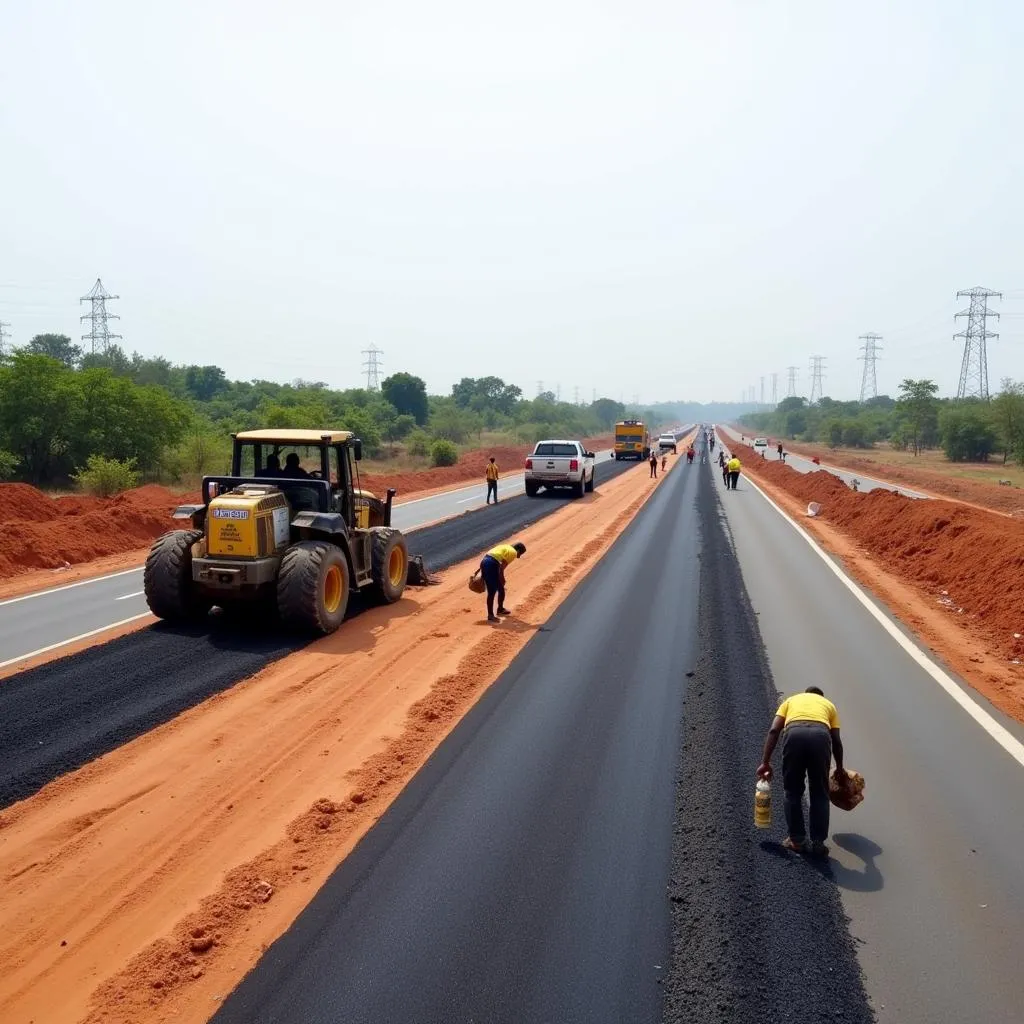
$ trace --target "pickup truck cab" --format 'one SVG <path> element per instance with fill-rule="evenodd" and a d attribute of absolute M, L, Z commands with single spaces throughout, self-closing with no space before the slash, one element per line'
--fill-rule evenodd
<path fill-rule="evenodd" d="M 558 488 L 570 488 L 575 497 L 581 497 L 587 492 L 594 491 L 595 453 L 587 451 L 580 442 L 568 440 L 545 440 L 537 443 L 533 452 L 526 460 L 524 472 L 525 492 L 528 497 L 536 497 L 541 487 L 551 490 Z"/>
<path fill-rule="evenodd" d="M 659 452 L 663 452 L 667 450 L 672 450 L 673 454 L 677 454 L 677 441 L 675 433 L 663 433 L 659 436 L 658 443 L 658 448 Z"/>
<path fill-rule="evenodd" d="M 753 442 L 753 448 L 756 450 L 762 450 L 768 448 L 768 439 L 764 437 L 756 437 Z"/>

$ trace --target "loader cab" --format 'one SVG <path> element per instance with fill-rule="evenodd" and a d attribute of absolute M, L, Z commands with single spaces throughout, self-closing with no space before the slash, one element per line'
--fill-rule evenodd
<path fill-rule="evenodd" d="M 236 434 L 233 439 L 232 476 L 271 483 L 285 493 L 292 510 L 340 514 L 349 529 L 390 524 L 390 515 L 386 514 L 384 503 L 359 491 L 357 464 L 362 458 L 362 442 L 347 431 L 291 430 L 254 430 Z M 328 491 L 317 481 L 326 481 L 330 486 Z"/>

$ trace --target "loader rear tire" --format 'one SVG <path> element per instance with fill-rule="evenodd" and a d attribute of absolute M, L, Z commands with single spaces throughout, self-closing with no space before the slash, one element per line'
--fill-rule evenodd
<path fill-rule="evenodd" d="M 167 533 L 157 539 L 152 546 L 146 561 L 144 571 L 144 594 L 151 612 L 159 618 L 172 622 L 193 622 L 202 618 L 209 612 L 213 602 L 200 593 L 192 578 L 192 546 L 203 537 L 202 531 L 190 530 L 175 530 Z"/>
<path fill-rule="evenodd" d="M 320 541 L 306 541 L 295 544 L 286 551 L 282 559 L 277 582 L 277 606 L 282 622 L 289 627 L 305 632 L 315 632 L 326 635 L 334 632 L 343 623 L 350 595 L 350 574 L 345 554 L 338 546 Z"/>
<path fill-rule="evenodd" d="M 371 592 L 373 597 L 381 603 L 388 604 L 396 602 L 401 598 L 407 582 L 409 561 L 408 549 L 404 538 L 399 530 L 390 528 L 381 528 L 372 530 L 371 547 L 371 573 L 373 581 Z"/>

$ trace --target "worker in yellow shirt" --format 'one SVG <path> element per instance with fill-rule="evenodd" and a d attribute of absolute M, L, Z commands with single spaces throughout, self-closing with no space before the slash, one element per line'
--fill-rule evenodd
<path fill-rule="evenodd" d="M 830 814 L 829 773 L 831 761 L 834 756 L 837 772 L 844 778 L 844 754 L 837 709 L 819 687 L 811 686 L 804 692 L 787 697 L 779 707 L 766 738 L 762 762 L 757 771 L 758 777 L 770 780 L 773 774 L 770 762 L 781 733 L 783 747 L 782 764 L 785 814 L 788 835 L 783 844 L 787 849 L 816 856 L 828 856 L 829 850 L 824 841 L 828 835 Z M 810 847 L 807 843 L 802 804 L 806 776 L 809 784 L 810 819 Z"/>
<path fill-rule="evenodd" d="M 500 544 L 489 551 L 481 561 L 480 571 L 486 587 L 488 622 L 500 622 L 498 616 L 510 614 L 504 605 L 505 597 L 505 570 L 508 565 L 525 554 L 526 546 L 521 541 L 513 544 Z M 494 600 L 496 594 L 498 598 L 497 616 L 494 611 Z"/>
<path fill-rule="evenodd" d="M 738 458 L 733 454 L 726 463 L 726 471 L 728 475 L 727 489 L 736 490 L 741 468 L 741 464 Z"/>
<path fill-rule="evenodd" d="M 486 503 L 489 504 L 493 493 L 494 503 L 498 503 L 498 489 L 499 471 L 494 457 L 492 455 L 489 459 L 486 469 L 487 496 Z"/>

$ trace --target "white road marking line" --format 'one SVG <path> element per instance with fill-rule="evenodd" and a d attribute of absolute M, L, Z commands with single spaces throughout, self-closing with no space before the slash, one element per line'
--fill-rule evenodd
<path fill-rule="evenodd" d="M 134 568 L 98 577 L 93 577 L 73 583 L 34 592 L 17 597 L 4 600 L 0 600 L 0 607 L 41 597 L 45 597 L 62 591 L 97 583 L 135 573 L 141 573 L 143 567 L 139 566 Z"/>
<path fill-rule="evenodd" d="M 139 591 L 117 597 L 115 600 L 119 601 L 128 599 L 144 595 L 145 591 L 143 589 Z"/>
<path fill-rule="evenodd" d="M 0 670 L 12 665 L 52 651 L 57 649 L 94 636 L 141 619 L 150 617 L 151 613 L 147 611 L 103 626 L 16 657 L 0 662 Z"/>
<path fill-rule="evenodd" d="M 888 618 L 856 583 L 836 563 L 810 534 L 757 485 L 745 476 L 745 481 L 799 534 L 876 621 L 917 664 L 1013 758 L 1024 768 L 1024 745 L 984 709 L 968 696 L 952 677 L 937 665 Z"/>

